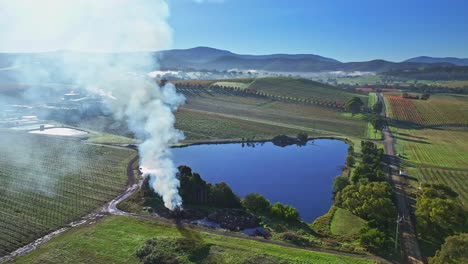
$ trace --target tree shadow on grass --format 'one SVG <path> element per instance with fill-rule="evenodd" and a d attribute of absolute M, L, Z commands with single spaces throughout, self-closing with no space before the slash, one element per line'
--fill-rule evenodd
<path fill-rule="evenodd" d="M 178 222 L 177 221 L 176 227 L 179 232 L 183 237 L 202 243 L 204 242 L 202 237 L 199 231 L 185 227 L 182 223 Z"/>
<path fill-rule="evenodd" d="M 414 138 L 422 140 L 426 140 L 428 138 L 424 137 L 416 136 L 405 133 L 397 132 L 393 132 L 394 135 L 398 135 L 401 136 Z"/>
<path fill-rule="evenodd" d="M 192 261 L 195 263 L 200 263 L 204 260 L 210 255 L 210 251 L 212 244 L 205 243 L 200 233 L 194 229 L 186 228 L 182 223 L 178 222 L 176 225 L 177 229 L 184 238 L 192 242 L 193 249 L 188 257 L 190 261 Z"/>
<path fill-rule="evenodd" d="M 394 136 L 394 138 L 396 138 L 398 140 L 406 141 L 411 142 L 425 144 L 431 144 L 430 142 L 422 140 L 412 139 L 404 137 Z"/>

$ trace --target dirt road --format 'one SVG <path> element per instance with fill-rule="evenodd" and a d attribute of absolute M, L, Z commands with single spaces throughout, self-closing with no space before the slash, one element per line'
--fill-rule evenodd
<path fill-rule="evenodd" d="M 394 186 L 397 202 L 398 212 L 399 216 L 403 216 L 405 220 L 400 225 L 400 242 L 408 263 L 423 263 L 417 237 L 415 231 L 414 224 L 411 220 L 410 215 L 410 209 L 407 194 L 405 190 L 405 187 L 407 183 L 405 178 L 399 175 L 399 159 L 396 155 L 394 139 L 391 132 L 388 128 L 384 128 L 382 132 L 384 139 L 384 146 L 390 170 L 389 175 L 391 182 Z M 377 93 L 378 97 L 383 104 L 383 107 L 381 115 L 387 119 L 385 106 L 385 102 L 381 93 Z"/>

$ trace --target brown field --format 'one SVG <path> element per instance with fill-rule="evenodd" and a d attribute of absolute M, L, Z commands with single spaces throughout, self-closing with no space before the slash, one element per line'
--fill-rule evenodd
<path fill-rule="evenodd" d="M 464 96 L 446 95 L 434 95 L 428 100 L 406 99 L 396 95 L 390 95 L 386 94 L 385 98 L 390 107 L 389 116 L 393 119 L 399 121 L 407 122 L 423 126 L 468 126 L 468 97 Z"/>

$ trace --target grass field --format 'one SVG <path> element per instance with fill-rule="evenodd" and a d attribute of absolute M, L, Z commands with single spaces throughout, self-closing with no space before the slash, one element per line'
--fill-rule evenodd
<path fill-rule="evenodd" d="M 126 170 L 127 163 L 135 154 L 133 150 L 118 148 L 85 144 L 78 141 L 18 132 L 12 132 L 1 130 L 0 136 L 0 256 L 12 251 L 53 230 L 57 229 L 103 205 L 107 201 L 116 196 L 123 188 L 127 181 Z"/>
<path fill-rule="evenodd" d="M 310 251 L 285 247 L 248 240 L 200 232 L 194 230 L 162 224 L 156 222 L 116 216 L 110 216 L 91 226 L 77 228 L 60 235 L 32 252 L 17 259 L 14 263 L 139 263 L 135 253 L 136 249 L 143 244 L 145 240 L 155 237 L 167 236 L 174 237 L 187 237 L 201 241 L 209 245 L 209 251 L 201 263 L 373 263 L 370 260 Z"/>
<path fill-rule="evenodd" d="M 248 88 L 263 92 L 287 97 L 306 98 L 318 98 L 323 100 L 345 102 L 353 96 L 360 96 L 365 104 L 367 101 L 367 96 L 350 92 L 333 86 L 305 79 L 299 79 L 283 77 L 274 77 L 270 78 L 264 78 L 256 79 Z"/>
<path fill-rule="evenodd" d="M 392 110 L 388 113 L 391 119 L 399 121 L 411 123 L 423 126 L 444 126 L 448 125 L 457 126 L 468 126 L 468 96 L 442 95 L 434 95 L 428 100 L 424 100 L 406 99 L 396 95 L 386 95 L 385 100 Z"/>
<path fill-rule="evenodd" d="M 357 235 L 362 227 L 365 225 L 366 221 L 356 216 L 347 210 L 341 208 L 337 208 L 331 220 L 330 226 L 330 230 L 333 235 L 345 236 L 346 237 Z"/>

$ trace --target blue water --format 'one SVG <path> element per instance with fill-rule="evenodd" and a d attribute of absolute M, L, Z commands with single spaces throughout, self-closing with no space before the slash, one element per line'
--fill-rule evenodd
<path fill-rule="evenodd" d="M 173 154 L 176 165 L 187 165 L 192 168 L 192 172 L 198 172 L 206 182 L 214 183 L 225 181 L 240 198 L 251 192 L 260 193 L 273 203 L 279 202 L 293 206 L 297 208 L 302 219 L 307 222 L 311 222 L 328 211 L 332 203 L 332 188 L 333 178 L 341 174 L 341 167 L 345 165 L 345 159 L 347 152 L 347 144 L 337 140 L 321 139 L 319 140 L 309 141 L 307 145 L 302 147 L 296 146 L 278 147 L 269 142 L 262 144 L 257 143 L 256 147 L 243 147 L 238 143 L 197 145 L 172 149 Z"/>

